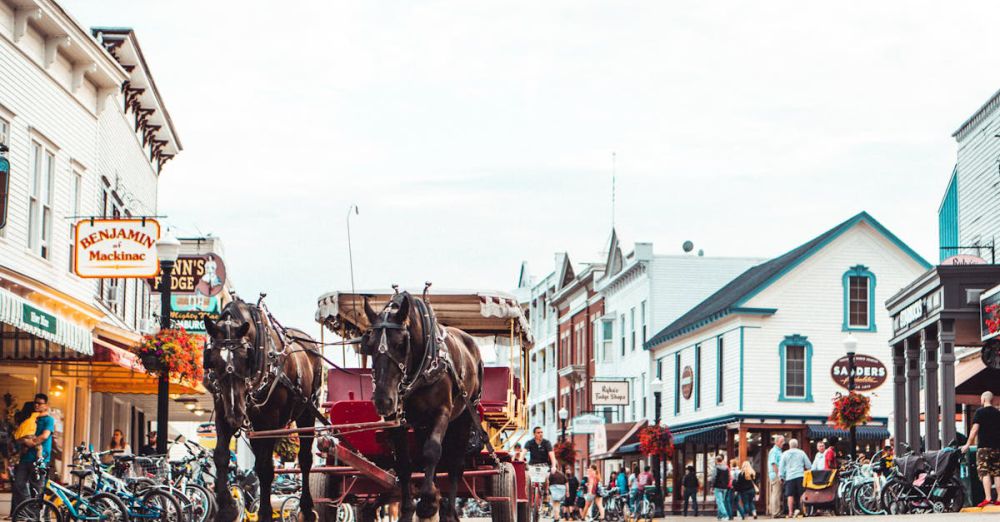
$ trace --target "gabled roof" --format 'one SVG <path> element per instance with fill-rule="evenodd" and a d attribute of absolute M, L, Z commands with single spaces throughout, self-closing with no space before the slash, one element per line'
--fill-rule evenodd
<path fill-rule="evenodd" d="M 606 260 L 604 265 L 606 270 L 603 278 L 612 277 L 621 271 L 624 267 L 624 257 L 621 250 L 620 241 L 616 230 L 612 228 L 608 247 Z"/>
<path fill-rule="evenodd" d="M 733 313 L 745 313 L 770 314 L 775 310 L 741 308 L 748 300 L 762 291 L 832 241 L 862 221 L 867 223 L 906 253 L 924 268 L 929 269 L 931 265 L 866 212 L 861 212 L 802 245 L 780 256 L 749 269 L 670 324 L 645 343 L 644 348 L 649 349 L 668 340 L 692 331 Z"/>
<path fill-rule="evenodd" d="M 558 262 L 559 266 L 557 267 L 558 273 L 558 277 L 556 281 L 556 290 L 557 292 L 566 286 L 572 283 L 572 282 L 575 277 L 575 273 L 567 253 L 559 253 L 561 260 Z"/>

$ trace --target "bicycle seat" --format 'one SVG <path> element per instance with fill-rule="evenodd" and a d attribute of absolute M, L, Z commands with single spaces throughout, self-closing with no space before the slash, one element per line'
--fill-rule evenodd
<path fill-rule="evenodd" d="M 130 454 L 120 454 L 116 455 L 113 455 L 113 460 L 121 462 L 131 462 L 135 460 L 137 456 Z"/>
<path fill-rule="evenodd" d="M 71 475 L 80 479 L 83 479 L 96 473 L 92 470 L 88 469 L 73 469 L 69 471 Z"/>

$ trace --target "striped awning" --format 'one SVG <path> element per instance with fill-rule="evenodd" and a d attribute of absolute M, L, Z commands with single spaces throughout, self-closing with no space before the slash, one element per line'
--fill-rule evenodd
<path fill-rule="evenodd" d="M 673 434 L 673 441 L 675 445 L 687 443 L 700 444 L 725 444 L 726 440 L 726 430 L 725 426 L 713 426 L 695 429 L 677 434 Z"/>
<path fill-rule="evenodd" d="M 49 342 L 69 349 L 84 355 L 93 355 L 92 335 L 90 330 L 72 323 L 37 304 L 29 301 L 5 289 L 0 288 L 0 321 L 17 329 Z"/>
<path fill-rule="evenodd" d="M 887 427 L 874 425 L 863 425 L 856 428 L 856 438 L 860 441 L 883 441 L 891 437 Z M 810 425 L 808 428 L 808 435 L 810 439 L 828 439 L 832 438 L 845 439 L 849 438 L 849 431 L 840 429 L 827 425 Z"/>

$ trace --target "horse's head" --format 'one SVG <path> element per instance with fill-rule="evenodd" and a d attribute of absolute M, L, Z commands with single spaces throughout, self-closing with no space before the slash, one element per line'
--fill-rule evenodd
<path fill-rule="evenodd" d="M 249 382 L 252 377 L 251 349 L 254 341 L 249 337 L 251 323 L 230 310 L 224 311 L 218 322 L 205 318 L 205 325 L 209 340 L 204 354 L 205 386 L 215 394 L 217 405 L 220 401 L 223 411 L 216 413 L 234 427 L 240 427 L 246 418 L 246 405 Z"/>
<path fill-rule="evenodd" d="M 404 292 L 394 296 L 380 313 L 376 313 L 365 298 L 364 310 L 371 327 L 363 338 L 361 347 L 362 353 L 372 357 L 374 389 L 372 397 L 378 414 L 385 417 L 395 413 L 400 405 L 400 387 L 406 372 L 411 341 L 407 323 L 412 298 L 408 293 Z"/>

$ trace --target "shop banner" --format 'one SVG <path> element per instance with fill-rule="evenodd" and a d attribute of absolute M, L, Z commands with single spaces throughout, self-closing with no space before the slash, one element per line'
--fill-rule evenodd
<path fill-rule="evenodd" d="M 603 427 L 605 422 L 603 416 L 591 414 L 585 414 L 574 418 L 572 424 L 572 433 L 577 434 L 594 434 L 599 427 Z"/>
<path fill-rule="evenodd" d="M 624 381 L 595 381 L 592 382 L 592 405 L 603 405 L 624 406 L 629 404 L 629 383 Z"/>
<path fill-rule="evenodd" d="M 172 322 L 190 332 L 195 333 L 205 333 L 204 318 L 209 318 L 214 321 L 219 319 L 221 310 L 221 304 L 218 297 L 210 297 L 198 295 L 171 295 L 171 306 L 170 317 Z"/>
<path fill-rule="evenodd" d="M 183 255 L 178 258 L 171 273 L 171 292 L 175 294 L 194 294 L 204 296 L 216 296 L 223 290 L 226 279 L 226 267 L 221 257 L 214 253 L 210 253 L 202 255 Z M 148 281 L 153 291 L 158 293 L 162 277 L 159 276 Z"/>
<path fill-rule="evenodd" d="M 77 222 L 75 229 L 74 256 L 74 269 L 77 275 L 84 278 L 148 278 L 156 276 L 159 270 L 156 243 L 160 236 L 160 224 L 154 219 L 88 219 Z"/>

